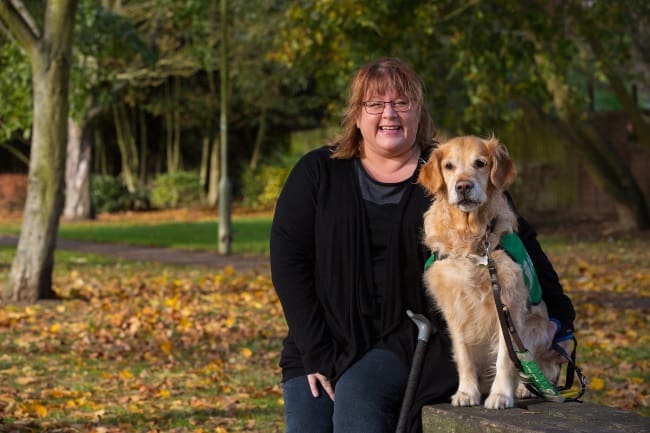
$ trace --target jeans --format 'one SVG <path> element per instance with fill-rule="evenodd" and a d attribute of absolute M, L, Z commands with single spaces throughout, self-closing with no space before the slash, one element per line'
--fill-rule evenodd
<path fill-rule="evenodd" d="M 318 399 L 312 396 L 306 376 L 293 378 L 283 383 L 283 393 L 285 405 L 285 413 L 286 433 L 393 433 L 396 427 L 404 391 L 407 383 L 409 370 L 394 353 L 383 349 L 373 349 L 367 353 L 341 376 L 335 386 L 335 402 L 332 402 L 324 390 L 320 389 Z"/>

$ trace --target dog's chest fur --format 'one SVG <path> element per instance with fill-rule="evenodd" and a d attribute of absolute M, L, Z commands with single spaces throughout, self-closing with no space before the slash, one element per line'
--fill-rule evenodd
<path fill-rule="evenodd" d="M 489 272 L 486 266 L 480 266 L 480 259 L 486 255 L 486 247 L 496 264 L 499 274 L 499 279 L 503 287 L 515 287 L 522 282 L 521 270 L 503 250 L 495 250 L 502 235 L 513 231 L 516 224 L 516 217 L 503 197 L 495 196 L 493 200 L 474 214 L 466 214 L 446 205 L 444 198 L 436 199 L 425 215 L 425 243 L 432 251 L 436 251 L 442 259 L 435 262 L 424 274 L 428 289 L 447 321 L 451 321 L 462 330 L 466 343 L 473 344 L 489 341 L 493 344 L 498 337 L 499 327 L 498 318 L 496 314 Z M 517 293 L 502 293 L 504 300 L 514 301 Z M 525 305 L 527 299 L 519 300 Z"/>

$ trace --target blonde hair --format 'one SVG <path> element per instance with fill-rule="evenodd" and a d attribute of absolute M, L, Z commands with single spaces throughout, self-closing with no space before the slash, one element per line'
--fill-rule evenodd
<path fill-rule="evenodd" d="M 361 104 L 365 95 L 369 93 L 381 94 L 390 89 L 405 97 L 411 102 L 411 109 L 420 113 L 415 143 L 423 150 L 433 145 L 435 133 L 432 120 L 424 104 L 424 89 L 422 81 L 404 62 L 397 58 L 382 58 L 365 65 L 358 70 L 350 85 L 348 104 L 343 116 L 341 134 L 333 141 L 334 150 L 332 158 L 348 159 L 361 156 L 361 147 L 362 137 L 356 123 L 362 109 Z"/>

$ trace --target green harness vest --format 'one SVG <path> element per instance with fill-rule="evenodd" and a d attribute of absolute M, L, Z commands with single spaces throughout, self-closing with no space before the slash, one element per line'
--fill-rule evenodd
<path fill-rule="evenodd" d="M 518 235 L 513 231 L 502 236 L 500 240 L 500 245 L 513 260 L 521 266 L 524 280 L 529 292 L 529 299 L 532 305 L 536 305 L 540 303 L 542 298 L 542 293 L 539 281 L 531 259 Z M 433 252 L 427 260 L 424 267 L 425 271 L 438 259 L 437 252 Z"/>

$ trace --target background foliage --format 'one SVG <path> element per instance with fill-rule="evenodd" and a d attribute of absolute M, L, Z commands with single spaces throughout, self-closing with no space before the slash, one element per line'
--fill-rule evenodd
<path fill-rule="evenodd" d="M 210 177 L 218 176 L 219 159 L 211 159 L 212 148 L 218 148 L 220 76 L 225 73 L 219 59 L 222 26 L 228 25 L 230 174 L 236 199 L 269 204 L 268 192 L 250 185 L 250 174 L 266 177 L 262 165 L 278 166 L 274 156 L 289 151 L 292 132 L 338 125 L 351 75 L 363 63 L 381 56 L 400 56 L 422 76 L 427 90 L 427 107 L 433 116 L 440 136 L 471 133 L 485 136 L 493 131 L 513 142 L 512 146 L 541 145 L 533 140 L 539 131 L 554 130 L 560 146 L 579 153 L 597 184 L 617 200 L 632 196 L 636 181 L 623 155 L 604 139 L 591 145 L 584 135 L 576 142 L 573 133 L 591 122 L 591 111 L 625 110 L 633 125 L 633 140 L 650 153 L 647 119 L 636 122 L 639 109 L 650 107 L 649 85 L 650 7 L 643 0 L 581 2 L 457 1 L 386 0 L 371 3 L 330 0 L 282 1 L 274 0 L 229 0 L 228 16 L 220 17 L 219 0 L 193 1 L 168 0 L 120 1 L 81 0 L 77 20 L 71 99 L 74 119 L 82 123 L 93 143 L 93 171 L 98 174 L 124 177 L 130 191 L 146 192 L 158 174 L 184 170 L 198 171 L 203 190 L 208 191 Z M 0 34 L 0 128 L 3 132 L 0 149 L 6 151 L 0 170 L 24 171 L 30 136 L 31 112 L 29 73 L 25 59 L 9 36 Z M 523 135 L 505 136 L 510 131 L 538 116 L 537 126 Z M 38 20 L 45 0 L 29 0 L 24 3 Z M 636 94 L 637 107 L 625 104 Z M 250 198 L 254 190 L 266 197 Z"/>

